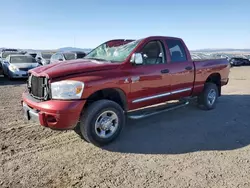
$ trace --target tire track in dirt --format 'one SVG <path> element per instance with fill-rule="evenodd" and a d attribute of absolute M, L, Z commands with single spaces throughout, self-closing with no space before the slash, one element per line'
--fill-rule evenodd
<path fill-rule="evenodd" d="M 9 149 L 11 150 L 5 150 L 1 152 L 0 153 L 0 154 L 5 160 L 6 161 L 14 160 L 18 158 L 22 157 L 26 155 L 32 154 L 34 153 L 47 151 L 51 149 L 60 147 L 67 144 L 76 142 L 81 141 L 81 139 L 78 135 L 73 132 L 65 132 L 67 133 L 58 134 L 53 136 L 52 134 L 50 137 L 43 139 L 38 142 L 33 142 L 36 143 L 28 147 L 20 147 L 13 149 L 15 150 Z"/>

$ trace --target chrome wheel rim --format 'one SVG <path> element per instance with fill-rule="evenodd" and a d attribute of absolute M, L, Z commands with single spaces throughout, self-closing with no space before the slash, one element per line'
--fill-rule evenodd
<path fill-rule="evenodd" d="M 215 89 L 211 89 L 208 94 L 208 99 L 207 97 L 208 103 L 209 105 L 213 105 L 216 99 L 216 93 Z"/>
<path fill-rule="evenodd" d="M 104 112 L 100 114 L 96 120 L 95 125 L 95 133 L 101 138 L 108 138 L 112 136 L 116 131 L 118 127 L 118 123 L 119 123 L 117 114 L 113 111 L 104 111 Z"/>

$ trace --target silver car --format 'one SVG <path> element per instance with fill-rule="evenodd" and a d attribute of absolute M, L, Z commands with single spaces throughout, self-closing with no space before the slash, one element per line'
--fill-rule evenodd
<path fill-rule="evenodd" d="M 36 60 L 36 59 L 29 55 L 13 54 L 15 55 L 11 55 L 7 56 L 5 60 L 3 61 L 2 62 L 3 74 L 6 76 L 10 79 L 17 78 L 27 78 L 28 76 L 28 70 L 32 69 L 39 66 L 39 65 Z"/>

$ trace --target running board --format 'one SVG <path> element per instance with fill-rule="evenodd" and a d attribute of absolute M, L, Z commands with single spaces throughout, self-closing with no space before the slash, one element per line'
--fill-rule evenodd
<path fill-rule="evenodd" d="M 143 113 L 142 111 L 142 113 L 136 112 L 132 112 L 128 113 L 128 118 L 138 120 L 136 119 L 140 119 L 144 118 L 158 114 L 169 111 L 177 109 L 188 105 L 189 103 L 189 101 L 184 101 L 186 102 L 182 102 L 178 104 L 171 105 L 170 107 L 165 105 L 164 109 L 162 106 L 160 108 L 156 109 L 151 112 L 150 111 L 152 110 L 148 109 Z"/>

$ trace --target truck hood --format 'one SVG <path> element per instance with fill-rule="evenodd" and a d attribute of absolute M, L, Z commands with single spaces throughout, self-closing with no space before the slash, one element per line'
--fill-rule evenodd
<path fill-rule="evenodd" d="M 49 78 L 54 78 L 76 74 L 91 72 L 96 71 L 104 70 L 108 70 L 116 68 L 121 64 L 119 63 L 113 63 L 106 61 L 99 61 L 87 59 L 76 59 L 78 60 L 74 60 L 64 61 L 59 63 L 55 63 L 43 66 L 40 66 L 29 71 L 31 73 L 37 76 L 45 76 Z"/>

